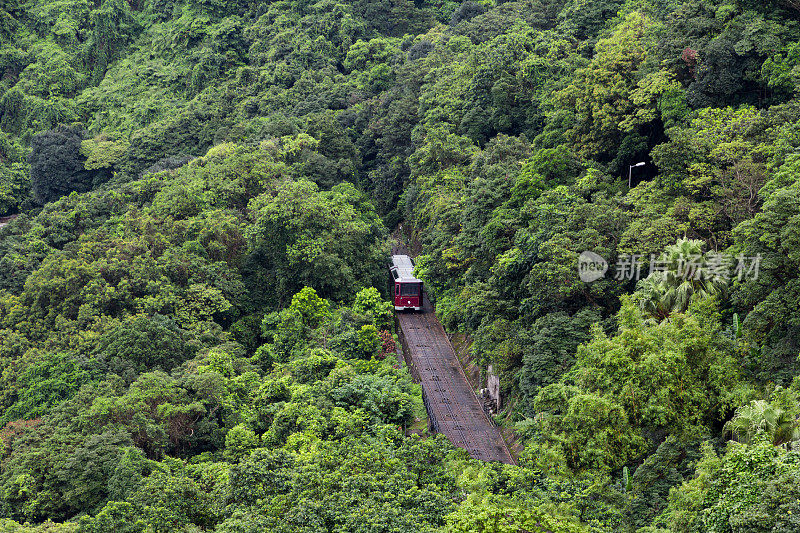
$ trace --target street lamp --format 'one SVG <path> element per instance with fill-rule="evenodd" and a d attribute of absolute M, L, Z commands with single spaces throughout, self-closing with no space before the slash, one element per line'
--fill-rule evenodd
<path fill-rule="evenodd" d="M 643 162 L 640 162 L 629 166 L 629 176 L 628 183 L 629 189 L 631 188 L 631 184 L 632 168 L 644 166 L 647 163 Z"/>

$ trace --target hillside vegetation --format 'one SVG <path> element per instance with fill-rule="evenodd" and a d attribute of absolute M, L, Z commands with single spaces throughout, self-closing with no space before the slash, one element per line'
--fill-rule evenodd
<path fill-rule="evenodd" d="M 0 217 L 19 214 L 0 234 L 0 530 L 17 532 L 419 532 L 792 532 L 800 530 L 800 81 L 800 2 L 792 0 L 534 0 L 504 1 L 398 0 L 0 0 Z M 406 431 L 426 418 L 421 393 L 398 355 L 386 270 L 391 234 L 400 223 L 422 251 L 417 268 L 447 330 L 469 335 L 474 361 L 499 373 L 506 405 L 496 421 L 514 430 L 524 447 L 516 466 L 477 462 L 439 435 Z M 585 250 L 606 259 L 609 271 L 590 282 L 578 270 Z"/>

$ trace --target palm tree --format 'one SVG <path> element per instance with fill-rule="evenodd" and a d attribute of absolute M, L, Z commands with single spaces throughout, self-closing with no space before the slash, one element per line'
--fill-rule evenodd
<path fill-rule="evenodd" d="M 702 251 L 703 241 L 684 239 L 680 240 L 674 245 L 667 246 L 660 260 L 665 269 L 649 273 L 647 278 L 639 282 L 637 292 L 641 308 L 658 321 L 668 319 L 671 314 L 685 312 L 692 300 L 720 294 L 725 286 L 725 281 L 718 279 L 712 279 L 706 276 L 696 275 L 699 269 L 704 268 L 706 264 Z"/>
<path fill-rule="evenodd" d="M 796 419 L 788 412 L 780 408 L 775 407 L 765 400 L 755 400 L 737 410 L 734 417 L 725 424 L 725 432 L 733 434 L 737 441 L 748 444 L 759 431 L 763 431 L 769 435 L 774 445 L 785 445 L 800 438 L 800 428 Z"/>
<path fill-rule="evenodd" d="M 674 303 L 669 292 L 666 276 L 663 272 L 654 272 L 644 279 L 640 281 L 637 288 L 637 292 L 641 309 L 649 314 L 659 322 L 668 318 L 673 311 Z"/>

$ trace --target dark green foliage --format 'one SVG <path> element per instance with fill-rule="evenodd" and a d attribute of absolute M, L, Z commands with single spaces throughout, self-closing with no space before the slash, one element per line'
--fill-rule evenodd
<path fill-rule="evenodd" d="M 84 133 L 79 129 L 60 126 L 56 129 L 38 134 L 34 137 L 31 143 L 31 152 L 29 157 L 31 184 L 34 197 L 38 202 L 45 203 L 53 201 L 64 195 L 74 191 L 79 192 L 86 192 L 99 182 L 93 174 L 84 167 L 84 157 L 80 154 L 81 143 Z"/>
<path fill-rule="evenodd" d="M 18 210 L 22 207 L 29 207 L 30 199 L 30 180 L 26 165 L 24 149 L 15 140 L 0 131 L 0 216 L 7 215 Z"/>
<path fill-rule="evenodd" d="M 454 26 L 461 22 L 469 20 L 485 12 L 486 10 L 486 6 L 472 1 L 466 1 L 456 10 L 450 20 L 450 25 Z"/>
<path fill-rule="evenodd" d="M 595 310 L 585 309 L 572 317 L 562 312 L 548 314 L 534 322 L 531 329 L 521 338 L 522 360 L 522 368 L 519 379 L 520 389 L 523 395 L 523 401 L 530 402 L 535 396 L 539 388 L 555 382 L 574 365 L 576 347 L 590 339 L 590 327 L 600 320 L 600 313 Z"/>
<path fill-rule="evenodd" d="M 627 525 L 635 529 L 648 525 L 657 517 L 666 510 L 670 489 L 681 484 L 687 477 L 691 477 L 693 463 L 700 458 L 700 453 L 696 446 L 683 444 L 673 437 L 668 437 L 642 464 L 637 467 L 630 478 L 630 486 L 628 499 L 626 503 Z"/>
<path fill-rule="evenodd" d="M 567 30 L 580 40 L 595 37 L 607 20 L 615 16 L 623 2 L 619 0 L 604 0 L 597 2 L 586 3 L 579 0 L 566 1 L 559 15 L 560 27 Z"/>
<path fill-rule="evenodd" d="M 170 156 L 168 157 L 162 158 L 142 172 L 142 176 L 149 174 L 154 174 L 168 170 L 174 170 L 181 167 L 193 159 L 191 156 Z"/>
<path fill-rule="evenodd" d="M 16 396 L 16 400 L 6 408 L 0 422 L 3 424 L 16 419 L 30 419 L 42 416 L 63 401 L 71 398 L 80 387 L 93 379 L 98 373 L 89 369 L 88 361 L 63 353 L 38 355 L 33 363 L 26 366 L 17 377 L 13 386 Z"/>
<path fill-rule="evenodd" d="M 786 314 L 793 307 L 790 303 L 798 294 L 798 272 L 795 258 L 797 247 L 794 228 L 800 212 L 800 200 L 796 178 L 791 178 L 791 185 L 776 190 L 767 197 L 762 211 L 753 218 L 742 223 L 736 230 L 735 236 L 740 252 L 749 255 L 762 254 L 762 264 L 759 279 L 750 279 L 738 286 L 734 298 L 741 309 L 749 311 L 743 323 L 746 333 L 755 346 L 751 345 L 746 353 L 749 369 L 760 379 L 788 382 L 797 374 L 797 352 L 800 330 L 794 314 Z M 794 159 L 785 165 L 792 169 L 796 163 Z"/>
<path fill-rule="evenodd" d="M 421 40 L 411 46 L 408 51 L 408 59 L 412 61 L 424 58 L 433 50 L 434 46 L 430 41 L 426 40 Z"/>
<path fill-rule="evenodd" d="M 382 243 L 384 236 L 380 223 L 359 192 L 346 182 L 328 191 L 321 191 L 309 181 L 284 182 L 274 184 L 269 190 L 252 201 L 249 208 L 254 214 L 254 223 L 248 235 L 253 252 L 272 269 L 281 296 L 289 295 L 304 285 L 317 288 L 322 295 L 342 299 L 358 290 L 363 280 L 370 280 L 372 285 L 378 285 L 385 277 L 384 271 L 376 269 L 385 254 Z"/>
<path fill-rule="evenodd" d="M 158 368 L 169 370 L 176 365 L 191 357 L 197 348 L 197 343 L 191 341 L 188 332 L 181 331 L 173 321 L 164 316 L 156 315 L 151 318 L 144 316 L 133 317 L 108 332 L 98 339 L 97 347 L 93 355 L 105 372 L 109 371 L 129 379 L 147 369 Z"/>
<path fill-rule="evenodd" d="M 30 446 L 32 435 L 36 437 L 33 453 L 15 453 L 10 457 L 0 480 L 3 486 L 4 496 L 1 502 L 3 515 L 21 521 L 31 520 L 42 521 L 47 517 L 62 520 L 83 510 L 92 509 L 102 506 L 109 497 L 108 484 L 127 448 L 132 444 L 127 434 L 123 431 L 111 429 L 87 436 L 62 428 L 54 432 L 52 427 L 46 433 L 38 426 L 28 437 L 24 446 L 19 440 L 15 441 L 15 447 Z M 47 494 L 60 495 L 54 498 L 47 498 Z"/>

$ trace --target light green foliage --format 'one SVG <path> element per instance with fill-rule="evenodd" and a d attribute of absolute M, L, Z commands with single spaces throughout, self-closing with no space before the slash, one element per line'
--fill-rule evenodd
<path fill-rule="evenodd" d="M 534 533 L 578 533 L 587 531 L 572 519 L 554 516 L 546 511 L 533 508 L 526 508 L 496 499 L 488 499 L 483 501 L 472 501 L 463 503 L 456 511 L 447 517 L 448 524 L 444 531 L 455 533 L 514 533 L 522 530 Z"/>
<path fill-rule="evenodd" d="M 125 533 L 139 533 L 143 532 L 146 526 L 146 522 L 137 516 L 137 512 L 133 505 L 127 502 L 120 502 L 112 501 L 107 504 L 95 517 L 82 517 L 80 525 L 80 531 L 90 533 L 113 530 Z"/>
<path fill-rule="evenodd" d="M 774 89 L 792 93 L 796 92 L 798 84 L 800 71 L 800 46 L 796 43 L 792 43 L 784 52 L 767 59 L 763 64 L 761 70 L 761 75 L 766 79 L 769 86 Z"/>
<path fill-rule="evenodd" d="M 4 133 L 0 133 L 0 214 L 7 214 L 20 207 L 26 200 L 30 186 L 30 181 L 25 163 L 24 150 L 16 140 Z"/>
<path fill-rule="evenodd" d="M 706 432 L 745 397 L 748 388 L 740 384 L 732 345 L 717 336 L 720 328 L 717 314 L 697 307 L 685 315 L 675 315 L 672 321 L 648 327 L 632 302 L 626 298 L 618 317 L 620 328 L 616 336 L 610 338 L 596 330 L 592 341 L 579 347 L 575 367 L 558 383 L 541 389 L 533 405 L 541 425 L 539 446 L 562 454 L 568 466 L 579 471 L 587 468 L 616 470 L 647 452 L 645 437 L 655 431 L 665 431 L 682 439 L 698 438 Z"/>
<path fill-rule="evenodd" d="M 79 531 L 77 524 L 71 523 L 56 523 L 48 521 L 38 525 L 32 525 L 28 523 L 21 524 L 9 519 L 0 519 L 0 526 L 6 531 L 17 533 L 75 533 Z M 130 530 L 133 531 L 140 531 L 138 530 Z"/>
<path fill-rule="evenodd" d="M 14 163 L 9 167 L 0 167 L 0 213 L 8 214 L 20 207 L 22 203 L 26 201 L 30 186 L 30 182 L 27 170 L 25 166 L 19 163 Z"/>
<path fill-rule="evenodd" d="M 669 508 L 658 521 L 671 531 L 684 532 L 702 531 L 725 532 L 764 530 L 786 532 L 795 530 L 800 523 L 800 508 L 795 480 L 799 477 L 796 452 L 788 452 L 773 445 L 765 435 L 758 436 L 750 446 L 731 442 L 722 456 L 718 456 L 710 445 L 704 445 L 704 458 L 697 464 L 697 477 L 686 482 L 671 494 Z"/>
<path fill-rule="evenodd" d="M 254 432 L 245 425 L 239 424 L 227 432 L 225 439 L 225 459 L 232 463 L 237 462 L 248 455 L 251 451 L 257 447 L 258 443 L 258 438 Z"/>
<path fill-rule="evenodd" d="M 377 93 L 388 88 L 394 80 L 394 73 L 389 65 L 401 53 L 398 47 L 399 39 L 372 39 L 367 42 L 359 40 L 351 45 L 344 60 L 343 65 L 349 72 L 356 71 L 360 73 L 356 80 L 361 90 Z"/>
<path fill-rule="evenodd" d="M 773 444 L 782 444 L 796 439 L 796 423 L 790 415 L 781 409 L 776 409 L 763 400 L 754 400 L 749 404 L 738 409 L 735 415 L 726 425 L 727 430 L 736 436 L 737 440 L 746 444 L 750 442 L 755 434 L 762 431 L 768 435 L 773 435 Z"/>
<path fill-rule="evenodd" d="M 287 309 L 269 314 L 262 320 L 262 333 L 272 343 L 263 349 L 270 353 L 276 350 L 281 362 L 291 358 L 302 352 L 307 346 L 307 342 L 315 336 L 316 331 L 326 324 L 330 316 L 330 302 L 318 296 L 315 290 L 309 287 L 305 287 L 293 296 L 291 305 Z"/>
<path fill-rule="evenodd" d="M 719 109 L 705 109 L 691 123 L 691 127 L 677 129 L 670 133 L 671 143 L 654 148 L 654 157 L 668 179 L 680 180 L 683 189 L 699 201 L 712 199 L 722 205 L 728 220 L 693 221 L 690 213 L 690 220 L 697 229 L 717 233 L 726 226 L 722 223 L 734 224 L 753 215 L 758 204 L 756 194 L 766 180 L 764 164 L 763 126 L 759 128 L 758 123 L 763 119 L 755 108 L 743 107 L 737 111 L 731 108 Z"/>
<path fill-rule="evenodd" d="M 733 418 L 726 423 L 725 430 L 739 442 L 749 444 L 758 435 L 770 438 L 774 445 L 788 447 L 794 442 L 800 439 L 800 431 L 797 420 L 798 398 L 795 386 L 786 389 L 779 386 L 773 393 L 770 400 L 754 400 L 749 403 L 738 408 Z"/>
<path fill-rule="evenodd" d="M 377 329 L 374 325 L 369 324 L 361 327 L 358 333 L 358 349 L 364 356 L 366 358 L 374 357 L 380 351 L 381 341 Z"/>
<path fill-rule="evenodd" d="M 634 296 L 639 302 L 641 309 L 657 320 L 668 319 L 671 314 L 685 312 L 693 300 L 710 298 L 721 294 L 729 282 L 729 278 L 735 274 L 730 266 L 721 262 L 725 260 L 719 253 L 715 255 L 718 265 L 728 270 L 726 275 L 724 270 L 709 275 L 711 255 L 703 256 L 702 241 L 682 239 L 674 245 L 668 246 L 658 260 L 663 262 L 665 270 L 652 273 L 638 284 L 638 289 Z"/>
<path fill-rule="evenodd" d="M 373 287 L 369 287 L 361 290 L 356 294 L 353 309 L 356 313 L 363 315 L 373 322 L 374 325 L 383 330 L 391 330 L 394 321 L 393 308 L 391 302 L 385 301 L 381 296 L 378 290 Z"/>
<path fill-rule="evenodd" d="M 17 391 L 17 400 L 5 410 L 0 423 L 6 423 L 13 420 L 36 418 L 46 413 L 60 402 L 69 398 L 84 384 L 92 380 L 94 372 L 88 369 L 85 361 L 77 360 L 69 354 L 61 353 L 40 355 L 32 364 L 27 365 L 16 379 L 14 386 Z"/>
<path fill-rule="evenodd" d="M 109 140 L 97 139 L 88 139 L 81 142 L 81 154 L 86 157 L 86 161 L 84 165 L 87 170 L 94 170 L 104 168 L 111 168 L 118 164 L 128 147 L 126 143 L 120 143 Z"/>
<path fill-rule="evenodd" d="M 302 290 L 293 296 L 288 311 L 298 313 L 304 325 L 312 329 L 319 327 L 330 314 L 330 303 L 318 296 L 315 290 L 309 287 L 304 287 Z"/>
<path fill-rule="evenodd" d="M 380 222 L 356 189 L 349 184 L 341 184 L 328 191 L 320 191 L 316 185 L 308 181 L 284 181 L 273 184 L 268 191 L 250 201 L 249 209 L 254 215 L 254 223 L 248 233 L 248 238 L 254 253 L 268 261 L 277 278 L 277 284 L 281 293 L 291 292 L 300 285 L 314 286 L 323 295 L 340 299 L 359 288 L 360 280 L 368 279 L 375 283 L 384 277 L 377 267 L 379 258 L 384 252 Z"/>
<path fill-rule="evenodd" d="M 637 133 L 637 129 L 655 118 L 655 99 L 651 96 L 646 96 L 646 92 L 664 92 L 652 87 L 652 80 L 644 80 L 637 86 L 640 77 L 639 70 L 648 57 L 654 21 L 640 12 L 631 12 L 609 38 L 599 40 L 595 47 L 595 54 L 589 66 L 576 72 L 574 82 L 556 96 L 556 101 L 566 109 L 575 109 L 574 125 L 570 131 L 571 138 L 580 146 L 583 155 L 597 157 L 613 154 L 616 147 L 627 136 Z"/>

